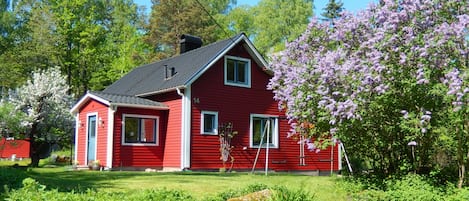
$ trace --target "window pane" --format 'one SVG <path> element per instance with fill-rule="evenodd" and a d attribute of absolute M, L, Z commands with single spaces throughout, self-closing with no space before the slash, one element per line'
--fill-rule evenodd
<path fill-rule="evenodd" d="M 226 71 L 227 77 L 227 81 L 234 82 L 235 82 L 235 64 L 234 60 L 228 59 L 227 60 L 227 65 L 226 63 L 227 67 L 226 69 L 227 73 Z"/>
<path fill-rule="evenodd" d="M 142 131 L 141 132 L 141 142 L 156 142 L 156 123 L 155 119 L 142 119 L 141 124 Z"/>
<path fill-rule="evenodd" d="M 254 118 L 253 121 L 253 132 L 252 130 L 253 136 L 253 145 L 257 146 L 260 145 L 261 141 L 262 131 L 262 122 L 261 118 Z M 265 141 L 264 142 L 265 144 Z"/>
<path fill-rule="evenodd" d="M 270 121 L 270 127 L 268 131 L 269 139 L 269 145 L 274 145 L 274 141 L 273 141 L 275 138 L 274 134 L 276 133 L 274 132 L 275 126 L 275 120 L 267 118 L 258 117 L 254 117 L 252 121 L 253 123 L 252 128 L 253 126 L 252 135 L 253 133 L 252 139 L 253 143 L 252 144 L 253 146 L 257 146 L 261 145 L 261 138 L 263 133 L 264 135 L 262 142 L 262 144 L 264 147 L 267 143 L 267 126 L 267 122 Z"/>
<path fill-rule="evenodd" d="M 214 129 L 215 123 L 215 115 L 211 114 L 204 114 L 204 132 L 210 133 L 214 132 L 215 128 Z"/>
<path fill-rule="evenodd" d="M 246 62 L 238 61 L 237 62 L 238 66 L 237 71 L 238 69 L 237 74 L 237 81 L 241 83 L 245 83 L 247 82 L 246 79 L 247 75 L 246 77 L 246 73 L 247 63 Z"/>
<path fill-rule="evenodd" d="M 139 133 L 138 132 L 138 120 L 137 118 L 127 117 L 125 119 L 125 142 L 138 142 L 138 137 Z"/>
<path fill-rule="evenodd" d="M 127 143 L 154 143 L 156 142 L 157 124 L 156 119 L 148 118 L 129 117 L 125 117 L 124 121 L 124 142 Z"/>

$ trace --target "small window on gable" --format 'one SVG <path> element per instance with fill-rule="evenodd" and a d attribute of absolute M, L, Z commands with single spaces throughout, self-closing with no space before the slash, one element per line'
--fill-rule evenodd
<path fill-rule="evenodd" d="M 218 112 L 204 111 L 202 111 L 201 114 L 201 134 L 207 134 L 216 135 L 218 134 L 217 130 L 218 126 Z"/>
<path fill-rule="evenodd" d="M 152 145 L 157 145 L 158 141 L 157 142 L 158 130 L 158 117 L 154 116 L 127 115 L 123 115 L 123 144 L 127 144 L 138 145 L 138 144 L 145 145 L 145 144 Z"/>
<path fill-rule="evenodd" d="M 260 146 L 265 149 L 268 145 L 271 148 L 278 148 L 278 117 L 274 116 L 266 115 L 252 114 L 250 118 L 250 148 L 257 148 Z"/>
<path fill-rule="evenodd" d="M 238 57 L 229 56 L 225 56 L 224 73 L 224 79 L 225 85 L 237 86 L 250 88 L 251 84 L 251 77 L 250 73 L 251 69 L 251 63 L 249 59 L 242 58 Z"/>

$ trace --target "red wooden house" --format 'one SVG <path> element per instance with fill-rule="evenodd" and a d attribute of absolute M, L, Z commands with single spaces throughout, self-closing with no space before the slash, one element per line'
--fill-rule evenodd
<path fill-rule="evenodd" d="M 251 170 L 257 157 L 256 169 L 264 169 L 267 165 L 269 170 L 280 171 L 328 171 L 341 169 L 340 150 L 338 145 L 318 153 L 306 150 L 301 154 L 304 145 L 299 145 L 297 139 L 287 138 L 290 127 L 282 112 L 278 110 L 277 102 L 273 100 L 273 93 L 265 88 L 273 73 L 266 69 L 268 65 L 247 37 L 243 33 L 231 38 L 201 47 L 201 39 L 186 35 L 181 36 L 181 54 L 177 56 L 136 68 L 101 92 L 88 92 L 71 110 L 76 116 L 75 159 L 83 165 L 98 159 L 102 165 L 111 169 L 130 168 L 136 169 L 153 168 L 168 170 L 217 170 L 221 168 L 219 135 L 218 126 L 230 122 L 238 133 L 232 140 L 234 161 L 233 170 Z M 266 136 L 261 144 L 261 133 L 268 129 L 268 145 Z M 266 163 L 267 149 L 268 158 Z"/>

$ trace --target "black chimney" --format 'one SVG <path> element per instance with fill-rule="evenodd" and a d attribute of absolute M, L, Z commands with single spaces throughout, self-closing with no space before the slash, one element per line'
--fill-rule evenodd
<path fill-rule="evenodd" d="M 180 38 L 180 54 L 196 49 L 202 46 L 202 40 L 198 37 L 186 34 L 183 34 Z"/>

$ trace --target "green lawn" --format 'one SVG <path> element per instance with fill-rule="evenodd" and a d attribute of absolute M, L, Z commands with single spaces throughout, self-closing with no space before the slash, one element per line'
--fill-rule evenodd
<path fill-rule="evenodd" d="M 68 171 L 63 167 L 55 168 L 36 168 L 25 171 L 26 175 L 35 179 L 42 184 L 46 185 L 48 189 L 57 189 L 60 191 L 67 192 L 72 190 L 81 192 L 87 189 L 93 189 L 99 191 L 130 191 L 157 188 L 177 189 L 186 191 L 196 198 L 201 198 L 215 195 L 230 189 L 241 189 L 246 187 L 251 184 L 265 184 L 269 186 L 280 185 L 292 189 L 297 189 L 302 188 L 315 195 L 316 200 L 346 200 L 346 192 L 335 185 L 337 177 L 323 177 L 288 174 L 273 174 L 266 176 L 262 174 L 234 173 L 228 173 L 224 174 L 220 173 L 192 172 L 162 173 L 131 172 L 127 171 L 113 171 L 109 172 L 89 171 Z"/>

